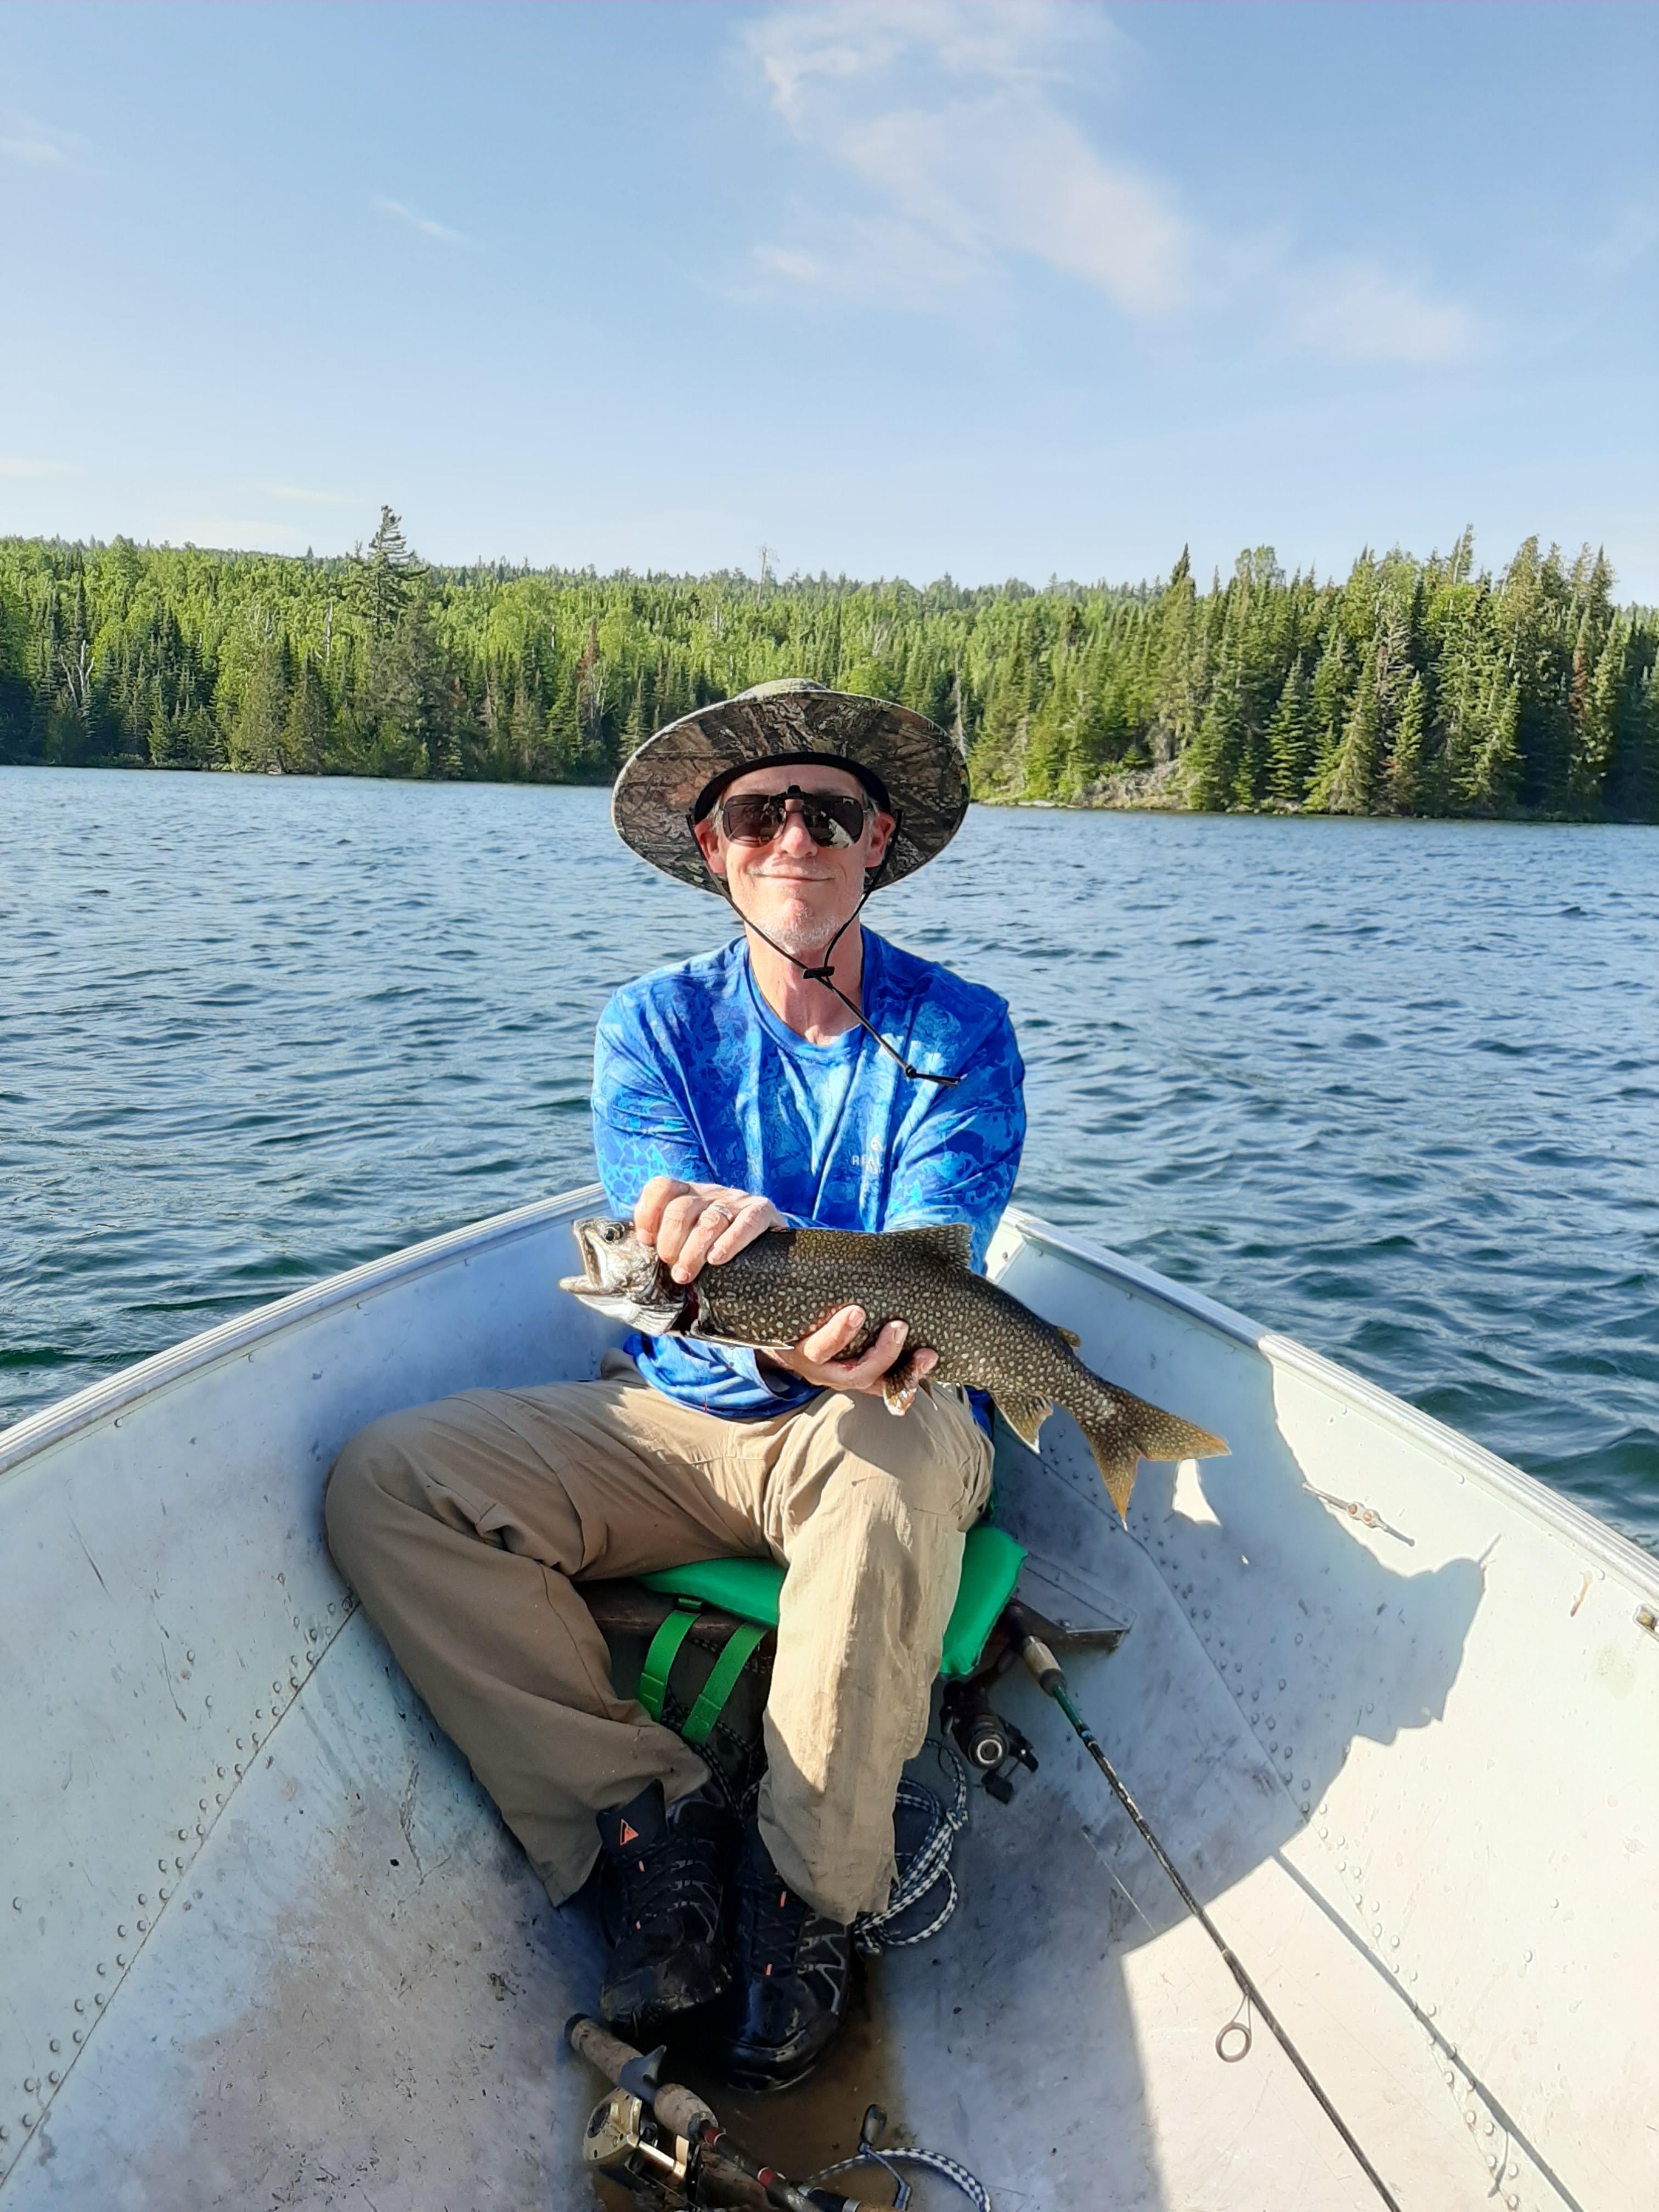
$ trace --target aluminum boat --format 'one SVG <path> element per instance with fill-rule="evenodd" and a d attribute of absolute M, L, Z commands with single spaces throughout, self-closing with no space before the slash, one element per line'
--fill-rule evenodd
<path fill-rule="evenodd" d="M 338 1445 L 374 1415 L 465 1387 L 520 1385 L 593 1374 L 608 1328 L 554 1287 L 575 1265 L 570 1224 L 596 1195 L 577 1191 L 437 1238 L 246 1315 L 42 1412 L 0 1436 L 0 2212 L 189 2212 L 211 2207 L 465 2212 L 592 2203 L 580 2144 L 602 2082 L 563 2045 L 562 2022 L 594 2002 L 599 1952 L 584 1912 L 557 1911 L 334 1570 L 322 1539 L 321 1490 Z M 1124 1528 L 1066 1416 L 1045 1425 L 1041 1455 L 1000 1445 L 996 1516 L 1029 1550 L 1022 1590 L 1042 1612 L 1115 1625 L 1116 1644 L 1067 1660 L 1075 1698 L 1158 1834 L 1405 2212 L 1628 2212 L 1659 2203 L 1659 1562 L 1510 1466 L 1292 1341 L 1015 1210 L 994 1243 L 990 1272 L 1031 1307 L 1081 1333 L 1083 1357 L 1117 1382 L 1228 1437 L 1229 1459 L 1144 1470 Z M 1016 1673 L 995 1693 L 1040 1759 L 1006 1806 L 977 1791 L 956 1860 L 962 1905 L 935 1937 L 871 1965 L 844 2047 L 817 2079 L 740 2117 L 792 2176 L 852 2148 L 866 2104 L 974 2172 L 999 2212 L 1368 2212 L 1380 2199 L 1036 1685 Z M 960 2201 L 923 2172 L 917 2207 Z"/>

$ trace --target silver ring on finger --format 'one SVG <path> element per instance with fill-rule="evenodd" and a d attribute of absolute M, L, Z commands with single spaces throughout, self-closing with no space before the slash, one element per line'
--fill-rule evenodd
<path fill-rule="evenodd" d="M 720 1215 L 728 1224 L 734 1218 L 732 1212 L 722 1202 L 717 1201 L 706 1209 L 708 1213 Z"/>

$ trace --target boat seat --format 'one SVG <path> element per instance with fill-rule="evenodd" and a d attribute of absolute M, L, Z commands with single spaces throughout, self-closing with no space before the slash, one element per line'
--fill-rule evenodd
<path fill-rule="evenodd" d="M 653 1718 L 660 1718 L 669 1670 L 702 1605 L 714 1606 L 748 1625 L 734 1632 L 713 1669 L 683 1733 L 694 1743 L 704 1741 L 751 1652 L 777 1622 L 786 1567 L 769 1559 L 741 1557 L 714 1559 L 638 1577 L 643 1587 L 678 1601 L 651 1641 L 638 1695 Z M 957 1680 L 974 1673 L 994 1626 L 1013 1594 L 1026 1552 L 1011 1536 L 983 1521 L 966 1535 L 959 1589 L 943 1639 L 941 1678 Z"/>

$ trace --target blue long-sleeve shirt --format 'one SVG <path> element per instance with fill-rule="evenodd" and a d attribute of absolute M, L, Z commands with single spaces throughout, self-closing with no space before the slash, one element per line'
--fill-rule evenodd
<path fill-rule="evenodd" d="M 971 1224 L 976 1268 L 1012 1192 L 1024 1137 L 1023 1067 L 1006 1003 L 994 994 L 863 931 L 864 1016 L 913 1066 L 961 1076 L 955 1087 L 914 1081 L 859 1027 L 825 1044 L 809 1044 L 775 1016 L 755 985 L 742 937 L 715 953 L 631 982 L 615 994 L 598 1026 L 592 1107 L 598 1167 L 613 1212 L 629 1218 L 643 1185 L 655 1176 L 724 1185 L 764 1195 L 793 1224 L 872 1231 L 962 1220 Z M 674 1339 L 635 1338 L 627 1346 L 647 1379 L 672 1399 L 732 1419 L 767 1416 L 807 1401 L 814 1388 L 775 1369 L 762 1370 L 752 1353 Z"/>

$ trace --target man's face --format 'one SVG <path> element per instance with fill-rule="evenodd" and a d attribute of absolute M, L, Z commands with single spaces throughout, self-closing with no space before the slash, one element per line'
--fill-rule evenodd
<path fill-rule="evenodd" d="M 786 951 L 804 956 L 821 947 L 852 915 L 863 894 L 865 872 L 878 865 L 895 825 L 891 815 L 878 811 L 867 816 L 860 838 L 848 846 L 817 846 L 808 832 L 798 807 L 791 807 L 774 840 L 762 846 L 729 842 L 720 831 L 714 813 L 695 827 L 698 842 L 711 872 L 726 879 L 734 907 Z M 864 787 L 850 772 L 809 762 L 761 767 L 747 771 L 727 786 L 721 798 L 747 793 L 782 793 L 794 784 L 802 793 L 834 792 L 863 799 Z"/>

